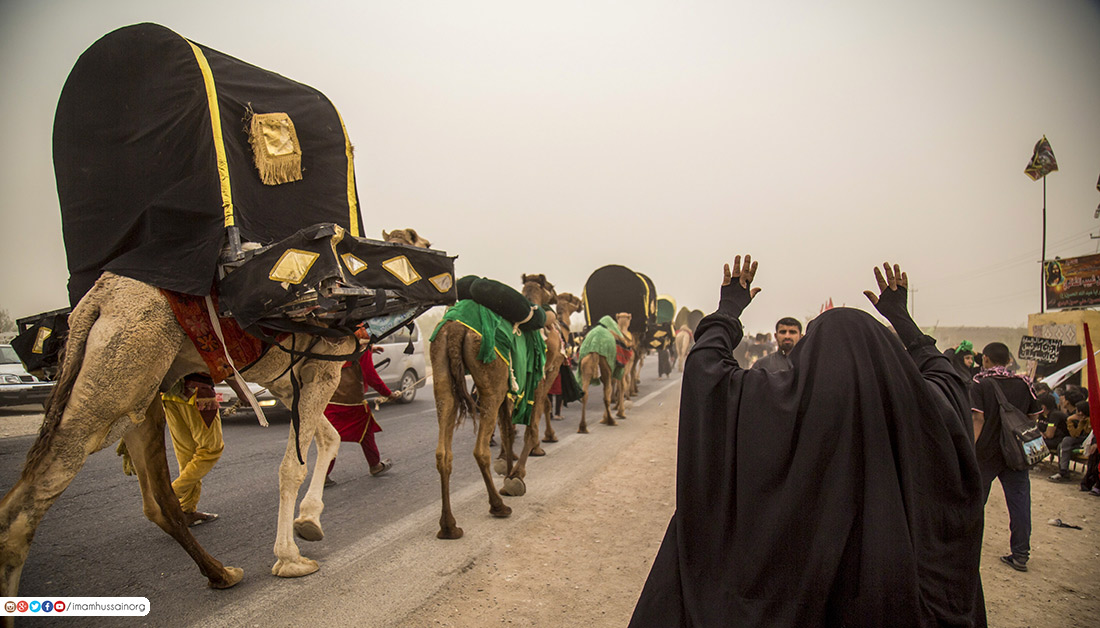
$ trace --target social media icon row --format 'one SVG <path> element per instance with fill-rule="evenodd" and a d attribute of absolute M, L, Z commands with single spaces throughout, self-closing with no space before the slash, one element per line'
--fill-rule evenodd
<path fill-rule="evenodd" d="M 66 608 L 66 603 L 61 600 L 54 601 L 48 600 L 41 601 L 37 600 L 25 601 L 27 600 L 11 601 L 10 600 L 4 603 L 5 610 L 9 613 L 13 613 L 17 611 L 21 613 L 29 612 L 36 613 L 41 612 L 45 613 L 56 612 L 63 612 Z"/>

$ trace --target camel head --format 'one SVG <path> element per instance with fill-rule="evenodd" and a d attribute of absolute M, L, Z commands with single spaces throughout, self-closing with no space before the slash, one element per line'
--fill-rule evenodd
<path fill-rule="evenodd" d="M 580 298 L 570 293 L 559 293 L 557 297 L 556 307 L 558 316 L 567 324 L 571 315 L 583 310 L 583 300 Z"/>
<path fill-rule="evenodd" d="M 629 327 L 632 319 L 632 314 L 625 312 L 621 312 L 615 315 L 615 319 L 620 329 L 624 332 L 628 332 Z"/>
<path fill-rule="evenodd" d="M 387 242 L 403 244 L 423 248 L 430 248 L 432 243 L 418 235 L 416 231 L 412 229 L 400 229 L 390 232 L 382 231 L 382 239 Z"/>
<path fill-rule="evenodd" d="M 521 277 L 523 295 L 532 303 L 540 306 L 549 305 L 553 305 L 557 303 L 557 295 L 552 284 L 547 281 L 544 274 L 523 274 Z"/>

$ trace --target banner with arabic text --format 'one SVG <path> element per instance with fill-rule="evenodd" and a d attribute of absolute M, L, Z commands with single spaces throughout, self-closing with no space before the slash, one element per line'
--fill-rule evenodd
<path fill-rule="evenodd" d="M 1074 307 L 1086 307 L 1100 304 L 1100 254 L 1054 260 L 1045 262 L 1044 284 L 1047 308 L 1052 309 Z"/>

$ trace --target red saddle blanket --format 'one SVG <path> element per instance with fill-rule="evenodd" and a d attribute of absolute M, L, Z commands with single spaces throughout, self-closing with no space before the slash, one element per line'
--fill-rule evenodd
<path fill-rule="evenodd" d="M 162 293 L 166 296 L 178 322 L 193 343 L 209 369 L 209 374 L 215 382 L 221 382 L 233 373 L 232 366 L 228 363 L 222 343 L 214 331 L 204 297 L 190 295 L 161 289 Z M 235 319 L 218 317 L 220 327 L 230 356 L 239 370 L 243 370 L 263 356 L 266 346 L 264 342 L 245 332 L 237 323 Z M 217 295 L 213 295 L 216 311 Z"/>
<path fill-rule="evenodd" d="M 617 353 L 616 358 L 616 362 L 620 365 L 624 366 L 630 363 L 633 357 L 633 351 L 617 344 L 616 349 Z"/>

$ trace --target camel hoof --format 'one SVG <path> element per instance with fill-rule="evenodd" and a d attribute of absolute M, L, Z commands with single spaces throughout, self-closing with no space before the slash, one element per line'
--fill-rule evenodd
<path fill-rule="evenodd" d="M 506 474 L 507 470 L 507 465 L 506 460 L 498 458 L 493 463 L 493 469 L 495 473 L 502 476 Z"/>
<path fill-rule="evenodd" d="M 529 456 L 540 457 L 546 455 L 546 451 L 538 446 L 533 448 L 529 454 Z"/>
<path fill-rule="evenodd" d="M 550 435 L 543 438 L 541 442 L 547 443 L 551 443 L 558 442 L 556 435 Z"/>
<path fill-rule="evenodd" d="M 300 518 L 294 521 L 294 530 L 297 535 L 304 540 L 309 541 L 319 541 L 324 538 L 324 534 L 319 522 L 317 520 Z"/>
<path fill-rule="evenodd" d="M 448 540 L 456 540 L 461 538 L 464 533 L 462 529 L 457 527 L 451 528 L 441 528 L 437 534 L 437 539 Z"/>
<path fill-rule="evenodd" d="M 319 570 L 319 562 L 304 557 L 300 557 L 294 561 L 279 559 L 272 568 L 272 574 L 279 577 L 289 578 L 306 576 Z"/>
<path fill-rule="evenodd" d="M 512 513 L 512 509 L 506 505 L 502 504 L 498 507 L 490 507 L 490 514 L 494 517 L 501 518 L 505 518 L 509 517 Z"/>
<path fill-rule="evenodd" d="M 582 434 L 588 434 L 589 432 L 586 427 L 581 426 L 583 427 L 579 427 L 577 433 Z"/>
<path fill-rule="evenodd" d="M 225 589 L 233 587 L 243 579 L 243 569 L 230 566 L 225 566 L 225 578 L 219 581 L 209 580 L 209 586 L 213 589 Z"/>
<path fill-rule="evenodd" d="M 625 414 L 623 413 L 617 413 L 616 416 L 616 418 L 622 420 L 627 418 Z"/>
<path fill-rule="evenodd" d="M 617 424 L 615 420 L 610 418 L 606 418 L 600 421 L 600 423 L 605 425 L 612 426 L 616 426 Z"/>
<path fill-rule="evenodd" d="M 502 495 L 509 496 L 523 496 L 526 492 L 525 482 L 521 478 L 515 477 L 517 478 L 507 478 L 504 480 L 503 487 L 500 491 Z"/>

